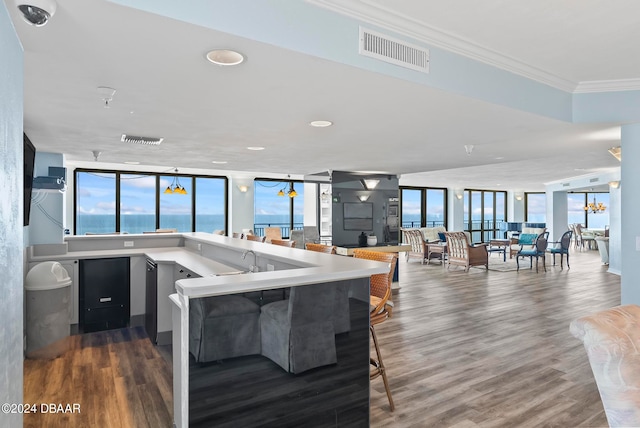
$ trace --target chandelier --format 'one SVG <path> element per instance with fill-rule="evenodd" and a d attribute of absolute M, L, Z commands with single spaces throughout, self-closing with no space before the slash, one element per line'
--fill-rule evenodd
<path fill-rule="evenodd" d="M 167 194 L 181 194 L 186 195 L 187 193 L 186 189 L 180 184 L 178 176 L 174 176 L 172 183 L 165 189 L 164 193 Z M 178 169 L 176 168 L 174 173 L 178 173 Z"/>
<path fill-rule="evenodd" d="M 589 202 L 584 208 L 584 210 L 588 213 L 593 213 L 595 214 L 600 213 L 605 211 L 606 209 L 605 205 L 601 202 L 596 202 L 596 200 L 595 195 L 593 201 L 594 202 Z"/>
<path fill-rule="evenodd" d="M 282 189 L 281 188 L 277 194 L 279 196 L 285 196 L 285 194 L 291 198 L 292 198 L 298 195 L 294 188 L 294 183 L 292 182 L 288 182 L 289 188 L 287 192 L 287 187 L 286 183 L 285 185 Z"/>

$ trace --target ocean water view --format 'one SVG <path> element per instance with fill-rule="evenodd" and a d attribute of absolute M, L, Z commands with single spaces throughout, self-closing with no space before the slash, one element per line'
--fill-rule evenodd
<path fill-rule="evenodd" d="M 115 214 L 81 214 L 76 217 L 76 235 L 83 235 L 87 233 L 111 233 L 116 231 L 115 222 Z M 120 216 L 120 232 L 133 233 L 139 233 L 155 231 L 156 227 L 155 222 L 156 216 L 152 214 L 128 214 Z M 192 216 L 187 214 L 178 214 L 174 215 L 160 215 L 160 228 L 176 229 L 180 232 L 192 232 Z M 215 230 L 225 230 L 225 216 L 221 214 L 205 214 L 196 216 L 196 224 L 195 231 L 211 233 Z M 290 223 L 288 215 L 255 215 L 255 226 L 259 228 L 270 225 L 277 226 L 286 226 Z M 302 215 L 295 215 L 293 225 L 302 227 L 303 222 Z"/>

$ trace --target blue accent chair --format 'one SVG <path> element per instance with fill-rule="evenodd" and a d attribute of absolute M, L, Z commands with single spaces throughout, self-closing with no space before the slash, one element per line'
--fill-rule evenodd
<path fill-rule="evenodd" d="M 549 249 L 549 251 L 553 256 L 553 265 L 556 265 L 555 258 L 556 254 L 559 254 L 561 258 L 560 260 L 561 270 L 563 267 L 563 261 L 564 255 L 566 255 L 567 261 L 567 267 L 570 268 L 569 263 L 569 249 L 571 242 L 572 235 L 572 231 L 568 230 L 561 237 L 560 241 L 555 242 L 551 243 L 557 245 Z"/>
<path fill-rule="evenodd" d="M 535 240 L 533 247 L 523 248 L 519 251 L 516 256 L 517 270 L 519 270 L 519 261 L 520 257 L 530 257 L 530 269 L 532 267 L 534 256 L 536 260 L 536 272 L 538 272 L 538 260 L 541 256 L 543 262 L 543 266 L 546 273 L 546 267 L 545 256 L 548 244 L 548 236 L 549 232 L 545 232 L 537 236 Z"/>

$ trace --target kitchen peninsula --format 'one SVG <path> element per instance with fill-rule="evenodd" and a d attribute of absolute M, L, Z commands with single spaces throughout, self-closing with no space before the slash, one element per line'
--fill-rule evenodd
<path fill-rule="evenodd" d="M 312 252 L 202 233 L 179 234 L 113 235 L 66 237 L 64 244 L 33 247 L 29 249 L 29 264 L 51 260 L 65 263 L 90 258 L 129 257 L 134 261 L 131 265 L 131 316 L 141 321 L 150 310 L 146 306 L 145 259 L 156 263 L 159 269 L 157 291 L 158 340 L 166 330 L 166 310 L 173 311 L 171 326 L 173 342 L 173 362 L 174 420 L 177 427 L 204 425 L 213 418 L 220 424 L 250 424 L 252 420 L 284 425 L 315 425 L 329 424 L 336 426 L 368 425 L 368 362 L 369 358 L 368 329 L 368 279 L 371 274 L 384 273 L 388 267 L 380 263 Z M 234 358 L 201 366 L 193 362 L 189 355 L 189 309 L 191 301 L 212 296 L 227 296 L 304 286 L 321 287 L 325 284 L 347 281 L 350 285 L 351 331 L 336 335 L 337 363 L 317 368 L 295 375 L 287 372 L 262 355 Z M 168 289 L 159 271 L 173 272 L 177 265 L 192 274 L 171 283 Z M 77 305 L 78 285 L 76 281 L 73 300 Z M 255 257 L 242 257 L 252 251 Z M 250 370 L 260 365 L 258 372 Z M 198 401 L 191 400 L 192 394 Z"/>

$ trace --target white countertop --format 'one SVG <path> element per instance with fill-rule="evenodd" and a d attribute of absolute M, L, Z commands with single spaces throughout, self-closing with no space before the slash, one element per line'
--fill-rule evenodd
<path fill-rule="evenodd" d="M 136 239 L 157 239 L 171 237 L 181 237 L 193 247 L 198 244 L 215 246 L 219 250 L 240 252 L 252 249 L 258 257 L 280 261 L 298 267 L 290 269 L 233 275 L 215 275 L 238 271 L 237 267 L 231 266 L 201 255 L 195 250 L 183 247 L 176 247 L 99 249 L 88 251 L 69 251 L 63 254 L 40 256 L 30 256 L 29 262 L 110 257 L 120 257 L 143 256 L 151 259 L 158 263 L 177 263 L 201 276 L 201 278 L 182 279 L 176 282 L 176 290 L 188 298 L 239 293 L 367 277 L 373 274 L 388 272 L 388 266 L 383 263 L 273 245 L 199 232 L 179 234 L 161 234 L 164 236 L 132 235 L 119 235 L 81 236 L 67 237 L 67 241 L 95 242 L 98 248 L 101 242 L 111 243 Z"/>

